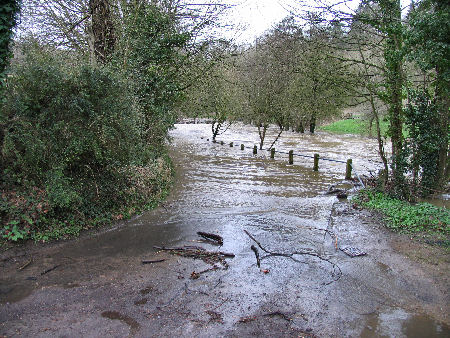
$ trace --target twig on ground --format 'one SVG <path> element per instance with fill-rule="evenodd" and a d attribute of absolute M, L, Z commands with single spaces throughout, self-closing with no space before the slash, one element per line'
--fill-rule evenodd
<path fill-rule="evenodd" d="M 54 270 L 60 266 L 61 265 L 57 265 L 53 266 L 53 267 L 46 270 L 41 273 L 41 275 L 44 275 Z"/>
<path fill-rule="evenodd" d="M 157 260 L 143 260 L 142 263 L 143 265 L 148 264 L 163 262 L 166 260 L 164 259 L 161 259 Z"/>
<path fill-rule="evenodd" d="M 213 267 L 203 270 L 199 272 L 192 271 L 190 278 L 193 279 L 197 279 L 199 278 L 201 274 L 219 269 L 219 267 L 215 265 Z"/>
<path fill-rule="evenodd" d="M 268 314 L 263 314 L 264 317 L 268 317 L 267 316 L 271 317 L 278 316 L 285 320 L 290 321 L 292 321 L 292 315 L 290 314 L 284 313 L 280 311 L 273 311 L 275 312 L 266 313 Z"/>
<path fill-rule="evenodd" d="M 29 261 L 28 261 L 20 267 L 17 269 L 20 271 L 24 270 L 26 268 L 33 262 L 33 258 L 31 257 Z"/>

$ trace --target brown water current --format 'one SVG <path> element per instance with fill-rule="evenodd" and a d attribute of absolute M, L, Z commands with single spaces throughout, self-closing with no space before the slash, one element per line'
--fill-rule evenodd
<path fill-rule="evenodd" d="M 448 258 L 445 254 L 431 264 L 423 265 L 430 256 L 414 247 L 402 237 L 387 232 L 370 213 L 354 209 L 350 203 L 325 193 L 331 185 L 354 192 L 353 182 L 344 182 L 345 163 L 319 160 L 319 172 L 312 171 L 313 158 L 295 157 L 293 166 L 288 164 L 288 155 L 278 153 L 270 160 L 270 152 L 262 150 L 253 156 L 251 147 L 258 142 L 257 130 L 252 127 L 237 124 L 218 137 L 219 143 L 211 143 L 210 125 L 177 125 L 171 133 L 171 154 L 176 170 L 175 184 L 168 199 L 158 208 L 108 230 L 56 245 L 32 248 L 0 260 L 0 335 L 75 336 L 110 336 L 169 337 L 257 336 L 278 337 L 304 336 L 381 337 L 449 337 Z M 380 170 L 376 140 L 357 136 L 320 133 L 315 135 L 286 132 L 275 146 L 277 150 L 311 156 L 317 152 L 323 158 L 345 161 L 351 157 L 357 173 L 361 175 Z M 176 246 L 201 245 L 208 249 L 234 253 L 237 257 L 227 260 L 230 267 L 202 274 L 198 279 L 190 279 L 192 271 L 203 271 L 210 266 L 200 261 L 157 252 L 152 246 Z M 256 238 L 266 250 L 293 256 L 267 255 L 260 249 L 262 271 L 256 267 L 255 256 L 249 246 L 257 244 L 245 234 L 244 229 Z M 219 234 L 225 239 L 222 248 L 198 240 L 197 230 Z M 351 258 L 336 248 L 355 247 L 367 252 L 366 256 Z M 142 265 L 141 259 L 166 259 L 161 263 Z M 269 130 L 266 143 L 270 144 L 277 133 L 275 128 Z M 32 255 L 34 262 L 22 270 L 18 270 Z M 241 143 L 248 147 L 241 151 Z"/>

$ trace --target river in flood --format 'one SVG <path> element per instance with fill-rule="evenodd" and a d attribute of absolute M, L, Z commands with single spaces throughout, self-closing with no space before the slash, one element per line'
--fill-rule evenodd
<path fill-rule="evenodd" d="M 220 336 L 247 335 L 240 328 L 242 318 L 256 317 L 264 310 L 270 314 L 291 313 L 292 332 L 317 332 L 319 336 L 406 337 L 420 336 L 445 337 L 450 332 L 447 326 L 432 319 L 431 315 L 447 321 L 446 302 L 440 291 L 429 287 L 430 280 L 417 273 L 417 267 L 404 269 L 405 259 L 391 249 L 384 231 L 370 225 L 370 217 L 354 214 L 350 204 L 325 193 L 332 184 L 351 190 L 354 183 L 344 182 L 345 163 L 322 160 L 326 158 L 344 162 L 350 158 L 358 175 L 370 175 L 380 169 L 376 140 L 352 135 L 336 135 L 320 132 L 314 135 L 285 132 L 275 146 L 278 152 L 272 160 L 268 151 L 259 150 L 257 155 L 252 154 L 253 145 L 259 142 L 257 128 L 235 124 L 212 144 L 210 124 L 178 124 L 171 132 L 171 154 L 176 170 L 175 184 L 168 199 L 158 208 L 129 221 L 123 226 L 59 246 L 29 268 L 1 282 L 0 296 L 3 303 L 10 302 L 2 317 L 20 313 L 22 320 L 37 320 L 34 311 L 28 318 L 21 306 L 26 307 L 27 297 L 33 294 L 35 304 L 41 292 L 43 305 L 51 301 L 47 288 L 63 287 L 69 295 L 85 285 L 88 290 L 94 281 L 97 289 L 107 279 L 108 283 L 116 283 L 111 271 L 120 275 L 121 289 L 128 275 L 144 274 L 139 259 L 156 254 L 153 246 L 178 246 L 198 241 L 196 231 L 218 233 L 224 238 L 223 251 L 236 253 L 227 271 L 214 271 L 209 278 L 200 278 L 181 285 L 179 279 L 170 280 L 171 273 L 181 262 L 175 263 L 162 278 L 153 273 L 145 275 L 146 280 L 158 277 L 161 285 L 166 282 L 165 291 L 154 295 L 154 301 L 166 302 L 176 288 L 189 290 L 184 297 L 171 297 L 168 307 L 189 309 L 190 316 L 201 320 L 207 296 L 227 300 L 220 304 L 220 325 L 181 332 L 179 336 Z M 255 257 L 249 248 L 252 243 L 242 230 L 247 230 L 268 248 L 284 253 L 300 250 L 316 253 L 340 266 L 342 272 L 338 281 L 336 269 L 326 261 L 309 256 L 295 256 L 293 260 L 280 257 L 265 257 L 262 264 L 269 274 L 264 275 L 255 267 Z M 142 328 L 140 336 L 146 336 L 146 318 L 133 307 L 108 295 L 112 303 Z M 367 256 L 352 259 L 337 249 L 338 242 L 326 235 L 325 228 L 339 235 L 339 246 L 355 246 L 368 252 Z M 294 165 L 288 165 L 288 150 L 304 156 L 320 155 L 318 172 L 313 171 L 313 159 L 308 157 L 294 157 Z M 163 336 L 176 331 L 164 331 L 173 322 L 168 318 L 160 328 L 148 327 Z M 270 144 L 278 132 L 273 128 L 268 131 L 266 144 Z M 39 274 L 40 270 L 58 265 L 57 273 Z M 159 307 L 148 301 L 146 311 L 157 312 Z M 99 294 L 93 294 L 89 304 L 94 303 Z M 267 317 L 260 325 L 267 325 L 272 319 Z M 158 313 L 158 318 L 165 318 L 163 313 Z"/>

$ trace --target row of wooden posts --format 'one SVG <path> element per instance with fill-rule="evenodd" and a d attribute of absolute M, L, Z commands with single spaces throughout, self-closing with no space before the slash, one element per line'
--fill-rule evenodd
<path fill-rule="evenodd" d="M 345 178 L 346 180 L 350 180 L 351 179 L 352 169 L 352 159 L 348 159 L 346 162 L 346 168 Z M 318 172 L 319 168 L 319 160 L 320 156 L 316 153 L 313 158 L 314 160 L 313 170 Z M 289 158 L 288 162 L 291 166 L 294 162 L 294 154 L 293 150 L 290 150 L 288 154 Z M 274 160 L 276 151 L 273 147 L 269 150 L 271 151 L 271 155 L 270 156 L 272 160 L 273 158 Z M 256 145 L 254 145 L 253 150 L 253 154 L 256 155 L 258 151 L 258 149 Z M 241 150 L 244 150 L 245 148 L 244 144 L 240 145 Z M 234 147 L 234 142 L 230 142 L 230 147 Z M 220 141 L 220 145 L 224 145 L 224 141 Z M 345 163 L 345 162 L 341 161 L 333 160 L 332 161 Z"/>

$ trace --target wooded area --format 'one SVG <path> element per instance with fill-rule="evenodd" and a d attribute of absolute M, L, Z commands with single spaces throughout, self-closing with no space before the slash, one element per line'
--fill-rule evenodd
<path fill-rule="evenodd" d="M 401 8 L 400 1 L 391 0 L 362 1 L 356 10 L 352 11 L 341 2 L 316 1 L 314 6 L 298 1 L 298 7 L 292 7 L 293 15 L 286 18 L 249 46 L 227 46 L 218 52 L 224 56 L 218 60 L 211 61 L 207 79 L 189 89 L 182 111 L 189 116 L 201 113 L 214 119 L 213 139 L 234 120 L 251 123 L 258 127 L 261 150 L 264 143 L 267 129 L 274 124 L 279 128 L 278 138 L 285 130 L 314 133 L 318 123 L 342 116 L 343 109 L 351 108 L 364 112 L 364 118 L 375 124 L 380 156 L 385 168 L 380 175 L 380 186 L 395 197 L 413 201 L 419 195 L 425 196 L 443 190 L 449 180 L 449 98 L 449 40 L 450 32 L 448 3 L 430 0 L 412 2 L 409 8 Z M 390 126 L 387 135 L 382 134 L 380 124 L 386 120 Z M 392 154 L 387 154 L 384 145 L 391 141 Z"/>
<path fill-rule="evenodd" d="M 293 6 L 291 15 L 251 43 L 240 46 L 215 35 L 221 18 L 226 16 L 229 5 L 216 1 L 199 4 L 176 0 L 12 0 L 0 5 L 0 64 L 1 82 L 0 148 L 2 237 L 8 240 L 28 239 L 45 240 L 78 234 L 82 229 L 124 218 L 155 205 L 165 194 L 171 181 L 171 166 L 165 146 L 169 130 L 180 116 L 213 118 L 212 134 L 213 140 L 235 121 L 254 124 L 258 128 L 261 148 L 269 142 L 274 144 L 276 140 L 266 140 L 267 129 L 276 126 L 280 138 L 285 130 L 315 133 L 318 123 L 340 116 L 346 107 L 358 109 L 376 126 L 380 157 L 384 164 L 384 171 L 380 173 L 380 187 L 395 197 L 410 200 L 442 190 L 449 181 L 449 67 L 450 7 L 446 1 L 428 0 L 414 2 L 403 12 L 399 0 L 362 1 L 356 11 L 347 11 L 341 3 L 316 1 L 316 6 Z M 381 133 L 380 122 L 388 120 L 392 156 L 383 150 L 388 138 Z M 19 19 L 20 23 L 12 40 L 14 28 Z"/>

